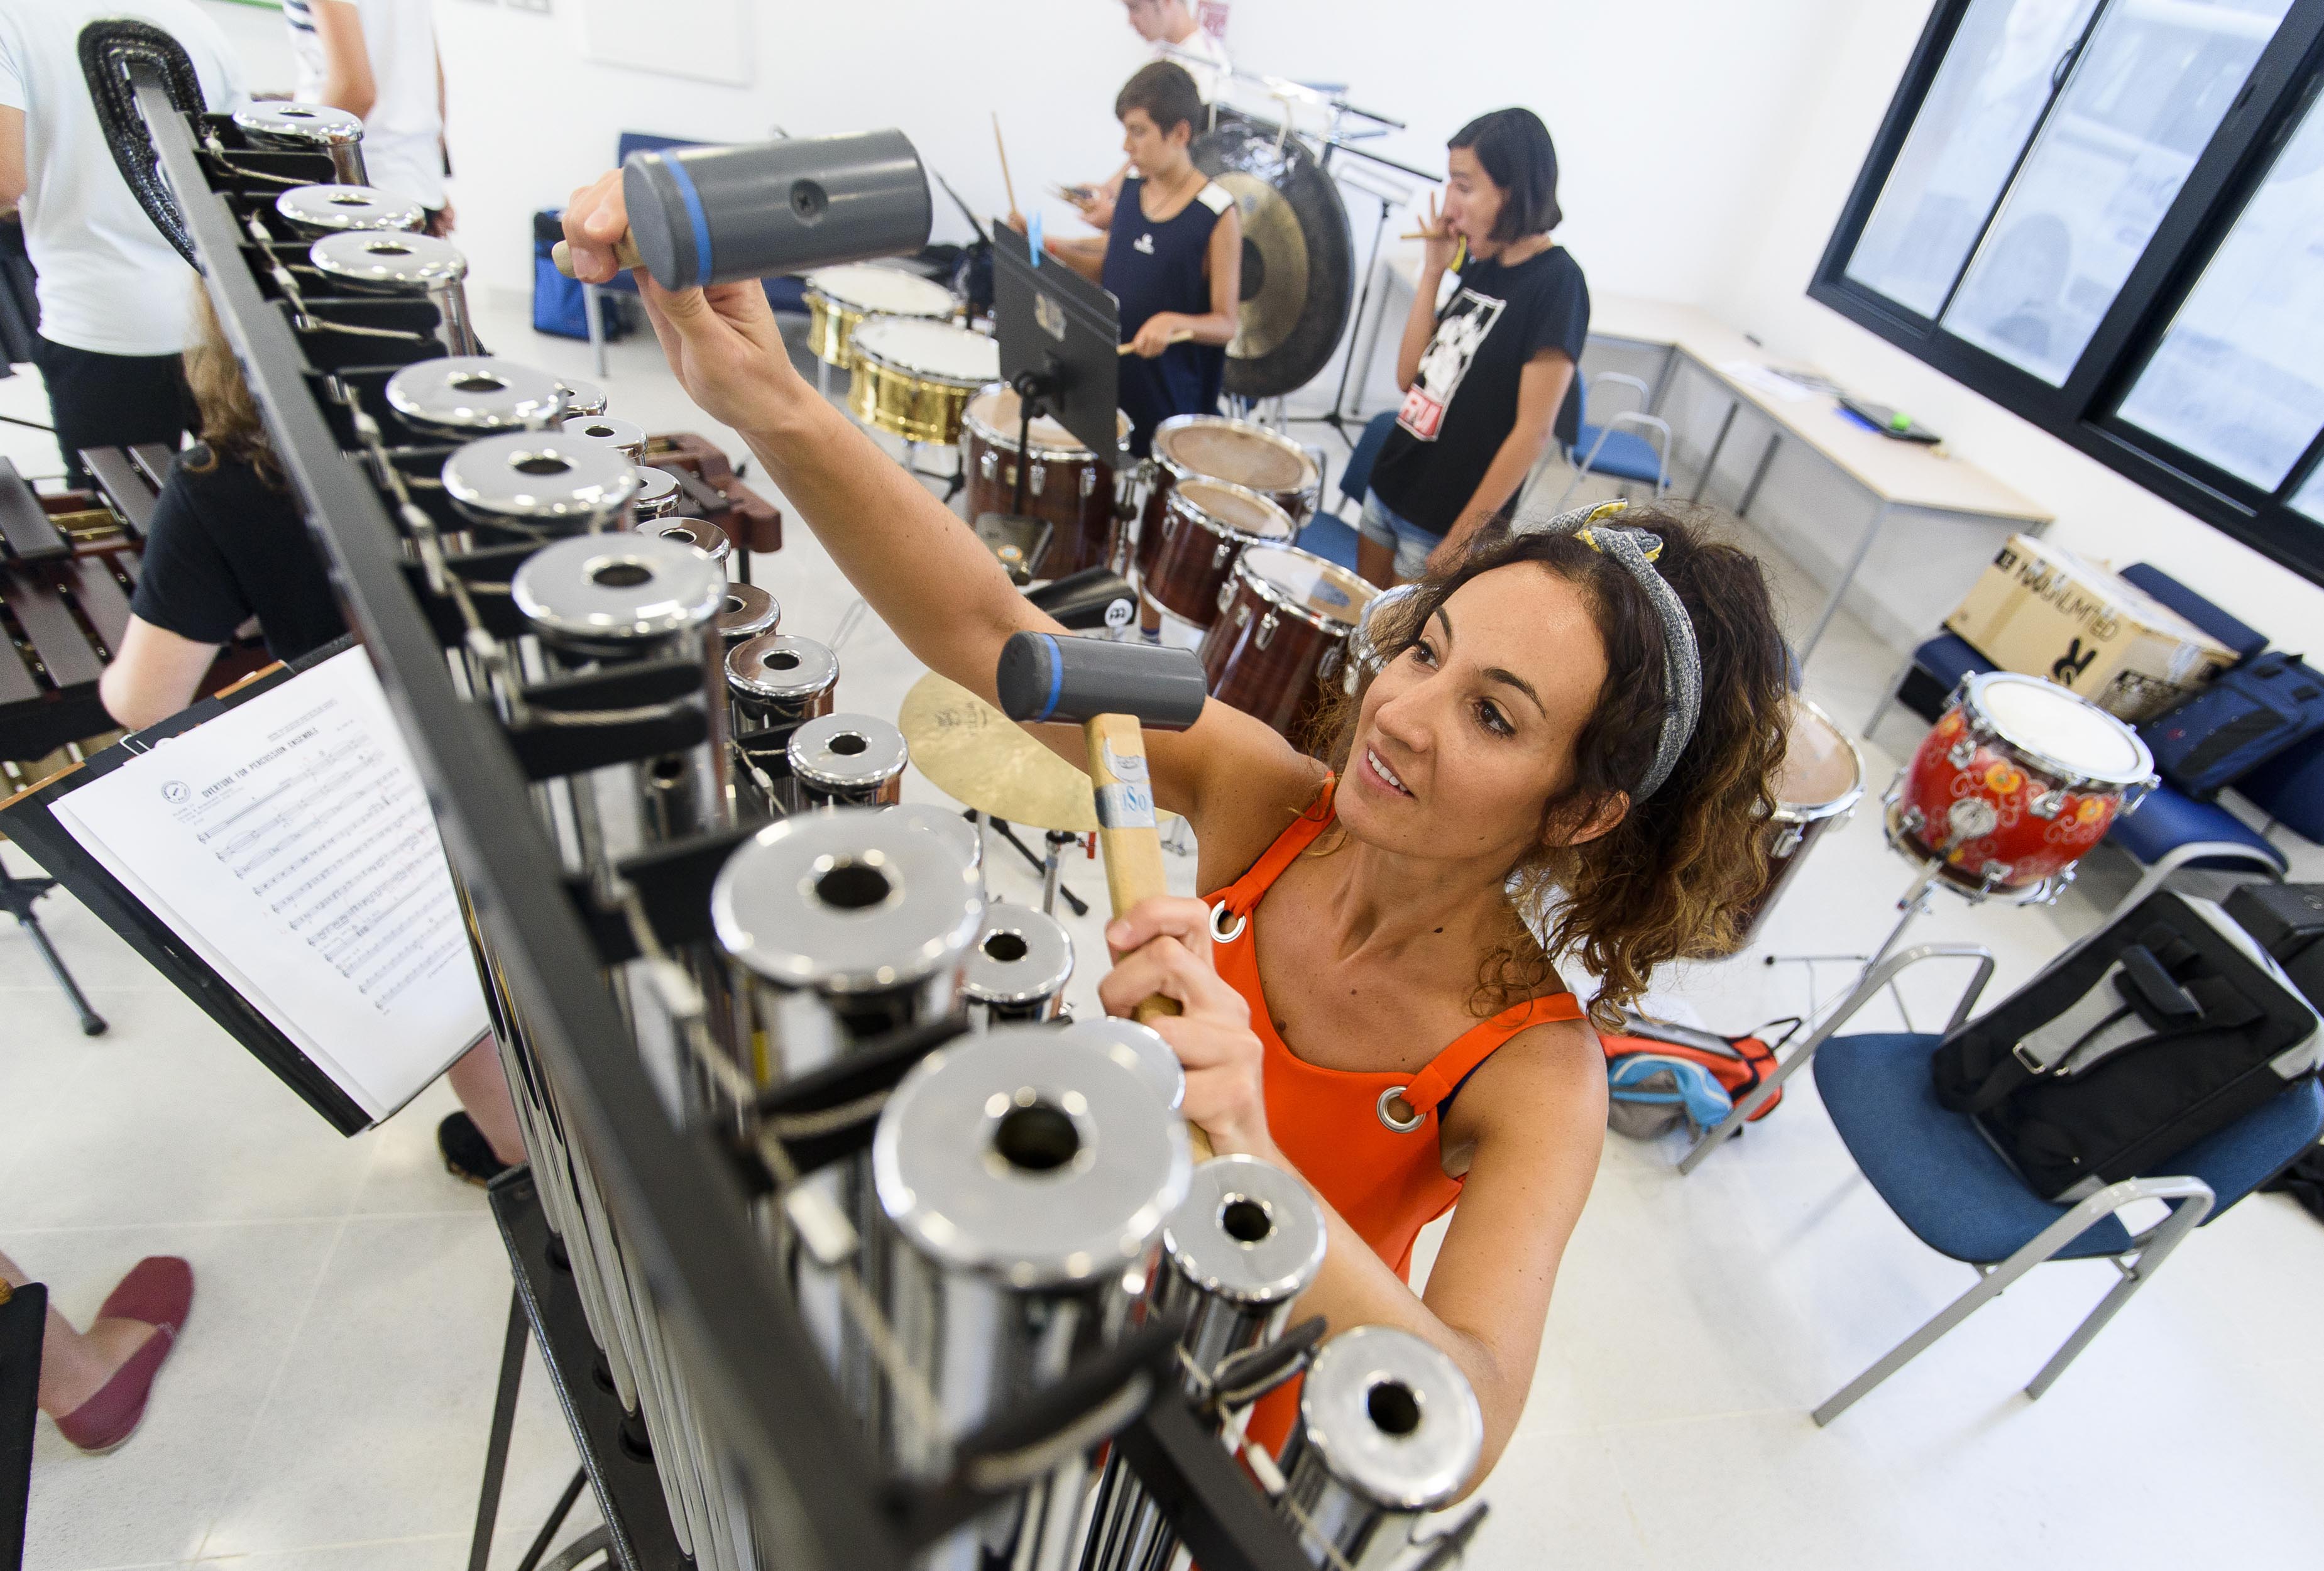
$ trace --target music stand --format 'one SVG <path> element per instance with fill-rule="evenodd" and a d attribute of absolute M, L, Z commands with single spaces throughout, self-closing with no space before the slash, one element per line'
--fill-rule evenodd
<path fill-rule="evenodd" d="M 1002 223 L 993 224 L 994 317 L 1002 378 L 1019 396 L 1019 443 L 1011 513 L 978 515 L 972 525 L 1022 585 L 1046 553 L 1052 523 L 1028 516 L 1029 431 L 1033 419 L 1047 413 L 1108 465 L 1119 470 L 1122 460 L 1118 423 L 1120 316 L 1115 297 L 1060 262 L 1038 258 L 1026 236 Z"/>

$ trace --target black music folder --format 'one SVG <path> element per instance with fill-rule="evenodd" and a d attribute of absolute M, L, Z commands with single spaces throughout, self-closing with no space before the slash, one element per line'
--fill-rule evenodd
<path fill-rule="evenodd" d="M 487 1033 L 485 1006 L 431 811 L 365 656 L 344 639 L 133 735 L 0 806 L 0 828 L 339 1132 L 351 1136 L 390 1116 Z"/>

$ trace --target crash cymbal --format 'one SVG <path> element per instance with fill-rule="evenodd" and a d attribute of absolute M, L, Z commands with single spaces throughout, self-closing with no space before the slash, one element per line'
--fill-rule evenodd
<path fill-rule="evenodd" d="M 1244 231 L 1240 331 L 1229 347 L 1224 385 L 1229 393 L 1246 398 L 1269 398 L 1304 386 L 1327 365 L 1348 322 L 1354 298 L 1353 248 L 1344 204 L 1333 181 L 1304 140 L 1248 120 L 1228 120 L 1194 143 L 1193 161 L 1235 198 Z"/>
<path fill-rule="evenodd" d="M 913 686 L 901 706 L 898 720 L 914 763 L 933 784 L 965 805 L 1010 823 L 1033 827 L 1084 833 L 1099 828 L 1089 778 L 966 688 L 932 671 Z"/>

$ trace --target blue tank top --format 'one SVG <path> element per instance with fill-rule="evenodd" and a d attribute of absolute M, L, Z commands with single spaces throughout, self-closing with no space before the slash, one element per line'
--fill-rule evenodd
<path fill-rule="evenodd" d="M 1102 283 L 1119 300 L 1120 341 L 1128 343 L 1150 318 L 1162 311 L 1206 316 L 1211 309 L 1211 287 L 1204 274 L 1204 259 L 1216 224 L 1233 200 L 1216 182 L 1207 184 L 1175 217 L 1158 223 L 1146 218 L 1141 207 L 1142 179 L 1127 178 L 1118 199 L 1102 272 Z M 1171 346 L 1159 357 L 1124 356 L 1120 365 L 1120 404 L 1131 421 L 1131 448 L 1139 457 L 1147 456 L 1157 426 L 1177 414 L 1215 414 L 1223 384 L 1224 347 L 1188 342 Z"/>

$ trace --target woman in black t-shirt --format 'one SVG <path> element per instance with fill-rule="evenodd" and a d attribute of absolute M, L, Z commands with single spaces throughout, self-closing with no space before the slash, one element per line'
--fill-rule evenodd
<path fill-rule="evenodd" d="M 186 376 L 198 407 L 204 441 L 175 460 L 149 523 L 127 633 L 99 682 L 102 700 L 113 717 L 129 729 L 142 728 L 178 712 L 193 700 L 219 649 L 254 616 L 272 654 L 286 661 L 331 641 L 346 631 L 323 562 L 287 485 L 257 408 L 203 291 L 195 289 L 196 342 L 184 354 Z M 446 1073 L 465 1111 L 446 1116 L 438 1127 L 439 1151 L 453 1175 L 482 1184 L 523 1157 L 521 1134 L 496 1047 L 488 1040 L 471 1049 Z"/>
<path fill-rule="evenodd" d="M 1406 394 L 1397 422 L 1376 462 L 1360 526 L 1359 569 L 1377 585 L 1419 578 L 1429 567 L 1449 565 L 1476 531 L 1507 507 L 1553 438 L 1570 448 L 1577 438 L 1582 411 L 1576 369 L 1588 331 L 1589 295 L 1581 267 L 1547 233 L 1559 223 L 1554 147 L 1540 119 L 1526 108 L 1508 108 L 1479 116 L 1451 139 L 1443 210 L 1432 204 L 1425 253 L 1398 353 L 1398 383 Z M 1468 259 L 1443 310 L 1435 309 L 1443 281 L 1464 242 Z"/>
<path fill-rule="evenodd" d="M 219 650 L 246 621 L 255 618 L 272 656 L 289 661 L 346 632 L 322 563 L 273 453 L 254 402 L 217 328 L 206 296 L 197 290 L 197 340 L 183 357 L 206 440 L 175 460 L 148 528 L 130 623 L 121 648 L 101 675 L 101 696 L 109 713 L 124 726 L 136 730 L 174 714 L 192 701 Z"/>

